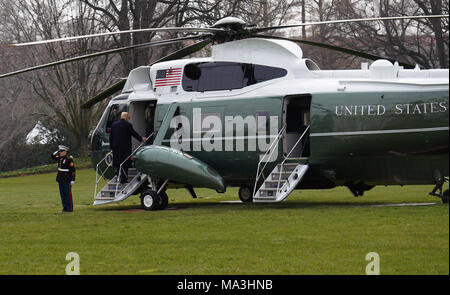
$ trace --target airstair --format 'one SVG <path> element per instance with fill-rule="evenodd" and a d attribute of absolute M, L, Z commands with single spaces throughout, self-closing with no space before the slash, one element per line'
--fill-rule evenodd
<path fill-rule="evenodd" d="M 272 143 L 265 155 L 261 159 L 258 165 L 253 195 L 253 202 L 280 202 L 287 198 L 290 194 L 300 182 L 306 173 L 309 167 L 308 162 L 308 158 L 303 157 L 297 158 L 289 158 L 292 152 L 304 139 L 309 129 L 309 125 L 289 152 L 284 158 L 282 162 L 276 165 L 275 167 L 267 177 L 264 176 L 264 170 L 268 162 L 267 159 L 271 159 L 273 152 L 278 149 L 278 143 L 282 136 L 285 129 L 285 125 L 280 131 L 276 139 Z M 261 178 L 265 178 L 263 182 L 260 186 L 258 190 L 256 190 L 258 183 Z M 263 166 L 261 164 L 265 162 Z"/>
<path fill-rule="evenodd" d="M 108 169 L 115 169 L 112 166 L 112 153 L 108 153 L 96 166 L 96 182 L 94 194 L 94 205 L 101 205 L 114 202 L 119 202 L 124 200 L 136 192 L 147 179 L 147 175 L 138 171 L 134 168 L 129 168 L 126 183 L 120 183 L 121 175 L 124 171 L 123 166 L 133 154 L 153 136 L 153 132 L 144 143 L 143 141 L 120 165 L 119 170 L 119 175 L 114 176 L 99 192 L 97 192 L 99 183 L 106 173 Z M 100 172 L 100 167 L 104 164 L 102 163 L 106 163 L 106 169 Z"/>
<path fill-rule="evenodd" d="M 119 202 L 127 198 L 131 195 L 146 181 L 147 175 L 140 172 L 133 168 L 128 169 L 128 177 L 127 182 L 123 183 L 123 184 L 117 181 L 118 177 L 114 176 L 95 196 L 94 205 L 100 205 L 113 202 Z"/>

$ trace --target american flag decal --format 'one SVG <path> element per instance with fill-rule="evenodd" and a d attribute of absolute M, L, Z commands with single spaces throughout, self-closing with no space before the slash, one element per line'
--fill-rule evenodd
<path fill-rule="evenodd" d="M 170 68 L 172 69 L 159 70 L 157 71 L 156 76 L 155 83 L 155 87 L 168 86 L 177 86 L 180 84 L 182 75 L 182 68 Z"/>

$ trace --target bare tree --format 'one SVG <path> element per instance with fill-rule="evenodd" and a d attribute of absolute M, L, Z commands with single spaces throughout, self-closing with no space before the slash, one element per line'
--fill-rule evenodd
<path fill-rule="evenodd" d="M 390 57 L 411 64 L 418 64 L 426 68 L 448 68 L 448 19 L 423 19 L 419 20 L 403 20 L 347 24 L 339 26 L 340 30 L 338 42 L 342 42 L 347 39 L 347 45 L 373 54 Z M 448 14 L 448 1 L 438 0 L 425 1 L 421 0 L 408 1 L 404 0 L 380 0 L 369 3 L 365 2 L 348 0 L 338 0 L 336 4 L 336 17 L 341 19 L 350 18 L 379 17 L 388 16 L 444 14 Z"/>
<path fill-rule="evenodd" d="M 160 27 L 165 26 L 173 16 L 173 10 L 179 1 L 136 0 L 80 0 L 91 8 L 94 12 L 96 17 L 104 17 L 102 24 L 104 29 L 109 31 L 137 29 L 143 28 Z M 141 65 L 148 65 L 152 54 L 152 49 L 144 49 L 140 48 L 120 53 L 123 66 L 122 75 L 127 75 L 129 71 Z M 130 34 L 122 34 L 118 36 L 113 36 L 113 44 L 117 47 L 123 47 L 151 41 L 155 34 L 150 32 L 141 32 Z"/>
<path fill-rule="evenodd" d="M 46 117 L 68 132 L 77 144 L 76 149 L 83 155 L 87 155 L 89 134 L 103 109 L 104 104 L 88 110 L 81 109 L 80 105 L 94 95 L 111 82 L 112 78 L 117 74 L 114 70 L 116 61 L 112 57 L 105 56 L 100 58 L 81 61 L 62 65 L 45 70 L 36 71 L 31 74 L 21 76 L 21 78 L 26 79 L 36 95 L 44 105 L 43 112 L 34 115 Z M 3 7 L 10 16 L 8 23 L 18 28 L 17 34 L 13 37 L 17 40 L 27 40 L 60 38 L 68 35 L 84 35 L 98 32 L 98 23 L 94 18 L 93 11 L 83 4 L 75 0 L 58 1 L 54 0 L 32 0 L 20 2 L 5 0 L 9 2 Z M 68 58 L 78 55 L 104 49 L 110 46 L 106 40 L 81 39 L 74 42 L 69 43 L 50 44 L 27 48 L 25 52 L 21 50 L 22 57 L 34 64 L 41 64 L 53 60 Z M 17 78 L 8 78 L 11 83 Z M 21 10 L 20 14 L 13 13 Z"/>

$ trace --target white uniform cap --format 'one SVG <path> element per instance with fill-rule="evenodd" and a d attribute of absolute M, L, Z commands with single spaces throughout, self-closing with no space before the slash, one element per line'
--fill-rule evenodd
<path fill-rule="evenodd" d="M 69 148 L 63 145 L 59 145 L 58 148 L 59 151 L 68 151 L 69 149 Z"/>

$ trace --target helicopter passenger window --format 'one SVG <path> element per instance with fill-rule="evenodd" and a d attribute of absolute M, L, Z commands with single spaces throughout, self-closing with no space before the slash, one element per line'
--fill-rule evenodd
<path fill-rule="evenodd" d="M 258 83 L 281 77 L 284 77 L 287 73 L 288 72 L 284 69 L 275 67 L 256 65 L 254 67 L 254 77 L 256 81 L 256 83 Z"/>
<path fill-rule="evenodd" d="M 244 74 L 242 68 L 239 64 L 227 63 L 210 63 L 201 68 L 201 72 L 202 74 L 198 82 L 197 91 L 205 91 L 224 90 L 239 89 L 243 87 L 242 82 L 244 78 Z"/>
<path fill-rule="evenodd" d="M 203 63 L 199 63 L 189 64 L 185 66 L 182 83 L 183 89 L 188 92 L 199 91 L 197 92 L 226 90 L 239 89 L 262 82 L 282 77 L 288 74 L 285 69 L 267 66 L 242 63 L 226 62 L 205 62 Z"/>

